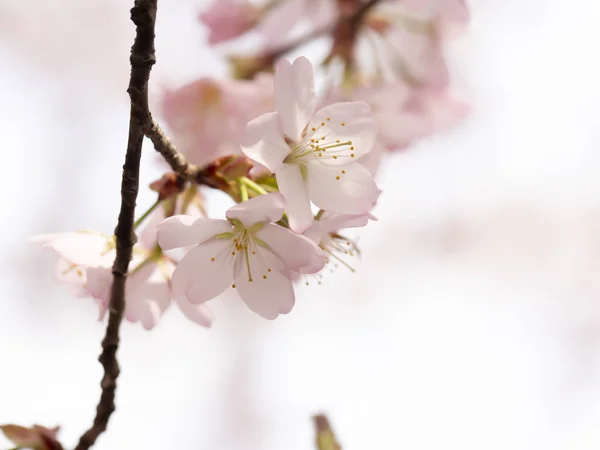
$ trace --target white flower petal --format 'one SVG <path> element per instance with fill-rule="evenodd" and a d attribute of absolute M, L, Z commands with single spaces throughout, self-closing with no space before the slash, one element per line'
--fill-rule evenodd
<path fill-rule="evenodd" d="M 307 182 L 310 198 L 319 208 L 336 212 L 348 214 L 359 214 L 367 212 L 374 206 L 380 192 L 368 170 L 358 163 L 355 163 L 343 166 L 333 166 L 313 164 L 307 166 L 308 175 Z"/>
<path fill-rule="evenodd" d="M 314 219 L 307 188 L 301 174 L 300 167 L 295 164 L 283 164 L 276 174 L 277 181 L 280 192 L 284 196 L 287 206 L 287 210 L 290 228 L 296 232 L 301 233 L 307 229 L 312 223 Z"/>
<path fill-rule="evenodd" d="M 267 167 L 271 172 L 275 172 L 279 167 L 286 156 L 290 153 L 290 149 L 285 141 L 282 129 L 280 124 L 279 113 L 273 112 L 262 115 L 247 124 L 244 136 L 241 143 L 242 150 L 245 155 L 255 161 Z"/>
<path fill-rule="evenodd" d="M 226 214 L 226 218 L 240 220 L 245 227 L 249 227 L 257 223 L 268 223 L 275 222 L 281 219 L 285 210 L 285 203 L 283 195 L 279 193 L 271 193 L 269 194 L 260 195 L 249 200 L 231 207 Z"/>
<path fill-rule="evenodd" d="M 197 218 L 187 215 L 178 215 L 167 218 L 158 225 L 157 237 L 157 241 L 163 250 L 170 250 L 176 248 L 181 248 L 202 243 L 216 235 L 222 233 L 227 232 L 232 230 L 232 225 L 225 220 L 202 218 Z"/>
<path fill-rule="evenodd" d="M 187 253 L 177 265 L 173 274 L 171 283 L 173 296 L 187 295 L 192 289 L 197 289 L 194 298 L 199 301 L 204 297 L 203 302 L 218 295 L 233 281 L 233 269 L 230 262 L 230 254 L 231 240 L 215 239 L 196 246 Z"/>
<path fill-rule="evenodd" d="M 370 106 L 363 102 L 345 102 L 328 105 L 317 112 L 309 125 L 310 129 L 315 128 L 313 136 L 320 147 L 325 149 L 322 157 L 317 160 L 325 164 L 340 165 L 351 163 L 370 152 L 373 148 L 377 134 L 377 123 L 374 121 Z"/>
<path fill-rule="evenodd" d="M 293 141 L 299 141 L 302 133 L 315 111 L 316 105 L 316 95 L 314 86 L 313 69 L 309 60 L 304 57 L 299 57 L 291 64 L 285 59 L 280 60 L 276 66 L 274 85 L 275 93 L 275 108 L 280 114 L 281 125 L 285 135 Z"/>
<path fill-rule="evenodd" d="M 325 257 L 315 243 L 309 239 L 280 226 L 275 224 L 268 224 L 255 235 L 267 244 L 271 252 L 275 255 L 284 263 L 288 270 L 298 271 L 302 269 L 316 272 L 322 269 L 325 263 Z"/>
<path fill-rule="evenodd" d="M 154 263 L 147 263 L 138 270 L 133 272 L 128 278 L 126 286 L 126 305 L 124 314 L 126 319 L 132 322 L 141 322 L 144 328 L 149 330 L 155 327 L 160 319 L 171 303 L 171 290 L 166 278 L 158 266 Z"/>
<path fill-rule="evenodd" d="M 202 326 L 206 327 L 210 327 L 214 321 L 214 316 L 210 310 L 206 305 L 202 304 L 195 305 L 190 302 L 187 298 L 180 296 L 175 298 L 175 300 L 180 309 L 187 318 L 192 321 Z"/>
<path fill-rule="evenodd" d="M 241 298 L 252 311 L 267 319 L 274 319 L 280 314 L 285 314 L 290 312 L 295 302 L 295 297 L 291 279 L 277 268 L 283 264 L 272 254 L 264 249 L 255 255 L 250 255 L 250 274 L 248 273 L 247 264 L 239 264 L 239 269 L 235 279 L 236 288 Z"/>

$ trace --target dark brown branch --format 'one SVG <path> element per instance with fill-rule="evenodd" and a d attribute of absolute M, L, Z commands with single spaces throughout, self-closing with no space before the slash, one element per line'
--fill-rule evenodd
<path fill-rule="evenodd" d="M 218 189 L 227 189 L 228 183 L 220 177 L 215 172 L 210 170 L 210 167 L 204 168 L 190 163 L 181 152 L 179 152 L 173 143 L 160 127 L 152 118 L 150 112 L 147 113 L 148 120 L 144 128 L 145 135 L 151 140 L 156 151 L 160 153 L 174 172 L 181 176 L 184 180 L 193 182 L 202 185 L 206 185 Z"/>
<path fill-rule="evenodd" d="M 140 162 L 144 132 L 143 124 L 147 122 L 148 100 L 148 82 L 151 69 L 155 62 L 154 46 L 157 0 L 135 0 L 134 6 L 131 10 L 131 19 L 136 26 L 136 35 L 130 54 L 131 72 L 129 86 L 127 91 L 131 99 L 129 134 L 121 187 L 121 207 L 115 232 L 116 240 L 116 257 L 112 268 L 113 280 L 109 308 L 109 318 L 99 360 L 103 367 L 104 373 L 101 383 L 102 392 L 93 424 L 81 437 L 75 450 L 87 450 L 94 444 L 99 435 L 106 430 L 109 419 L 115 408 L 114 400 L 119 367 L 116 354 L 119 344 L 119 330 L 125 306 L 125 286 L 129 264 L 136 239 L 133 228 L 136 202 L 139 185 Z"/>

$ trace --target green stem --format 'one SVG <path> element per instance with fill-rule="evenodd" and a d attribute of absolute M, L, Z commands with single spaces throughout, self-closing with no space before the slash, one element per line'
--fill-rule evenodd
<path fill-rule="evenodd" d="M 134 229 L 137 229 L 140 224 L 152 213 L 161 202 L 159 198 L 143 215 L 134 222 Z"/>
<path fill-rule="evenodd" d="M 259 194 L 267 194 L 268 192 L 261 186 L 250 179 L 246 177 L 240 177 L 239 182 Z"/>
<path fill-rule="evenodd" d="M 241 179 L 239 181 L 238 179 L 239 190 L 240 188 L 241 201 L 244 202 L 248 200 L 248 189 L 246 185 L 246 184 L 243 183 Z"/>

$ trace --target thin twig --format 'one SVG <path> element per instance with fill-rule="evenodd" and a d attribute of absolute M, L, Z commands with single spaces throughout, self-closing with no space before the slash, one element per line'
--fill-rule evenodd
<path fill-rule="evenodd" d="M 119 344 L 119 330 L 125 306 L 125 286 L 129 264 L 136 239 L 133 226 L 137 194 L 138 195 L 140 162 L 144 132 L 143 125 L 147 119 L 144 117 L 148 110 L 148 82 L 151 69 L 155 61 L 154 46 L 157 0 L 135 0 L 134 6 L 131 10 L 131 19 L 136 26 L 136 35 L 130 54 L 131 72 L 129 87 L 127 91 L 131 99 L 129 134 L 121 187 L 121 207 L 115 232 L 116 240 L 116 257 L 112 268 L 113 280 L 109 306 L 110 314 L 99 360 L 103 367 L 104 373 L 101 383 L 102 392 L 93 424 L 81 437 L 75 450 L 87 450 L 94 444 L 99 435 L 106 430 L 109 419 L 115 408 L 114 400 L 119 367 L 116 355 Z"/>
<path fill-rule="evenodd" d="M 186 180 L 202 185 L 205 185 L 219 189 L 223 188 L 225 182 L 217 177 L 216 174 L 210 173 L 206 169 L 190 163 L 185 157 L 175 146 L 158 124 L 152 118 L 151 113 L 147 110 L 147 120 L 144 126 L 144 133 L 152 142 L 156 151 L 159 152 L 170 166 L 172 170 L 178 174 Z"/>

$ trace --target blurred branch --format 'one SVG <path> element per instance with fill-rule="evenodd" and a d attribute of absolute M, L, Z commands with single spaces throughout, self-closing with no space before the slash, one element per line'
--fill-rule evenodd
<path fill-rule="evenodd" d="M 317 415 L 313 417 L 316 434 L 316 439 L 315 441 L 317 450 L 342 450 L 342 448 L 337 441 L 334 433 L 326 416 L 322 415 Z"/>
<path fill-rule="evenodd" d="M 131 72 L 128 92 L 131 101 L 128 143 L 122 177 L 121 194 L 121 207 L 115 232 L 116 240 L 116 257 L 112 268 L 113 280 L 109 306 L 110 314 L 99 360 L 105 370 L 101 385 L 102 391 L 93 424 L 81 437 L 75 450 L 87 450 L 94 444 L 99 435 L 106 430 L 109 419 L 115 408 L 114 402 L 117 378 L 120 372 L 116 354 L 119 344 L 119 330 L 125 306 L 125 286 L 128 268 L 136 238 L 134 232 L 134 216 L 139 184 L 140 163 L 146 116 L 148 109 L 148 82 L 151 69 L 155 62 L 154 43 L 157 0 L 135 0 L 134 6 L 131 10 L 131 19 L 136 26 L 136 35 L 130 54 Z"/>
<path fill-rule="evenodd" d="M 274 50 L 251 59 L 247 59 L 232 57 L 233 62 L 238 61 L 236 74 L 242 79 L 251 79 L 258 73 L 266 70 L 273 66 L 276 60 L 299 47 L 312 41 L 320 37 L 331 34 L 333 38 L 332 50 L 327 59 L 331 59 L 332 55 L 340 52 L 335 49 L 353 47 L 356 37 L 365 17 L 370 10 L 378 4 L 381 0 L 369 0 L 365 2 L 357 4 L 351 13 L 343 13 L 344 8 L 340 5 L 340 15 L 335 23 L 317 28 L 306 34 L 297 38 Z M 356 4 L 356 0 L 352 1 Z"/>

